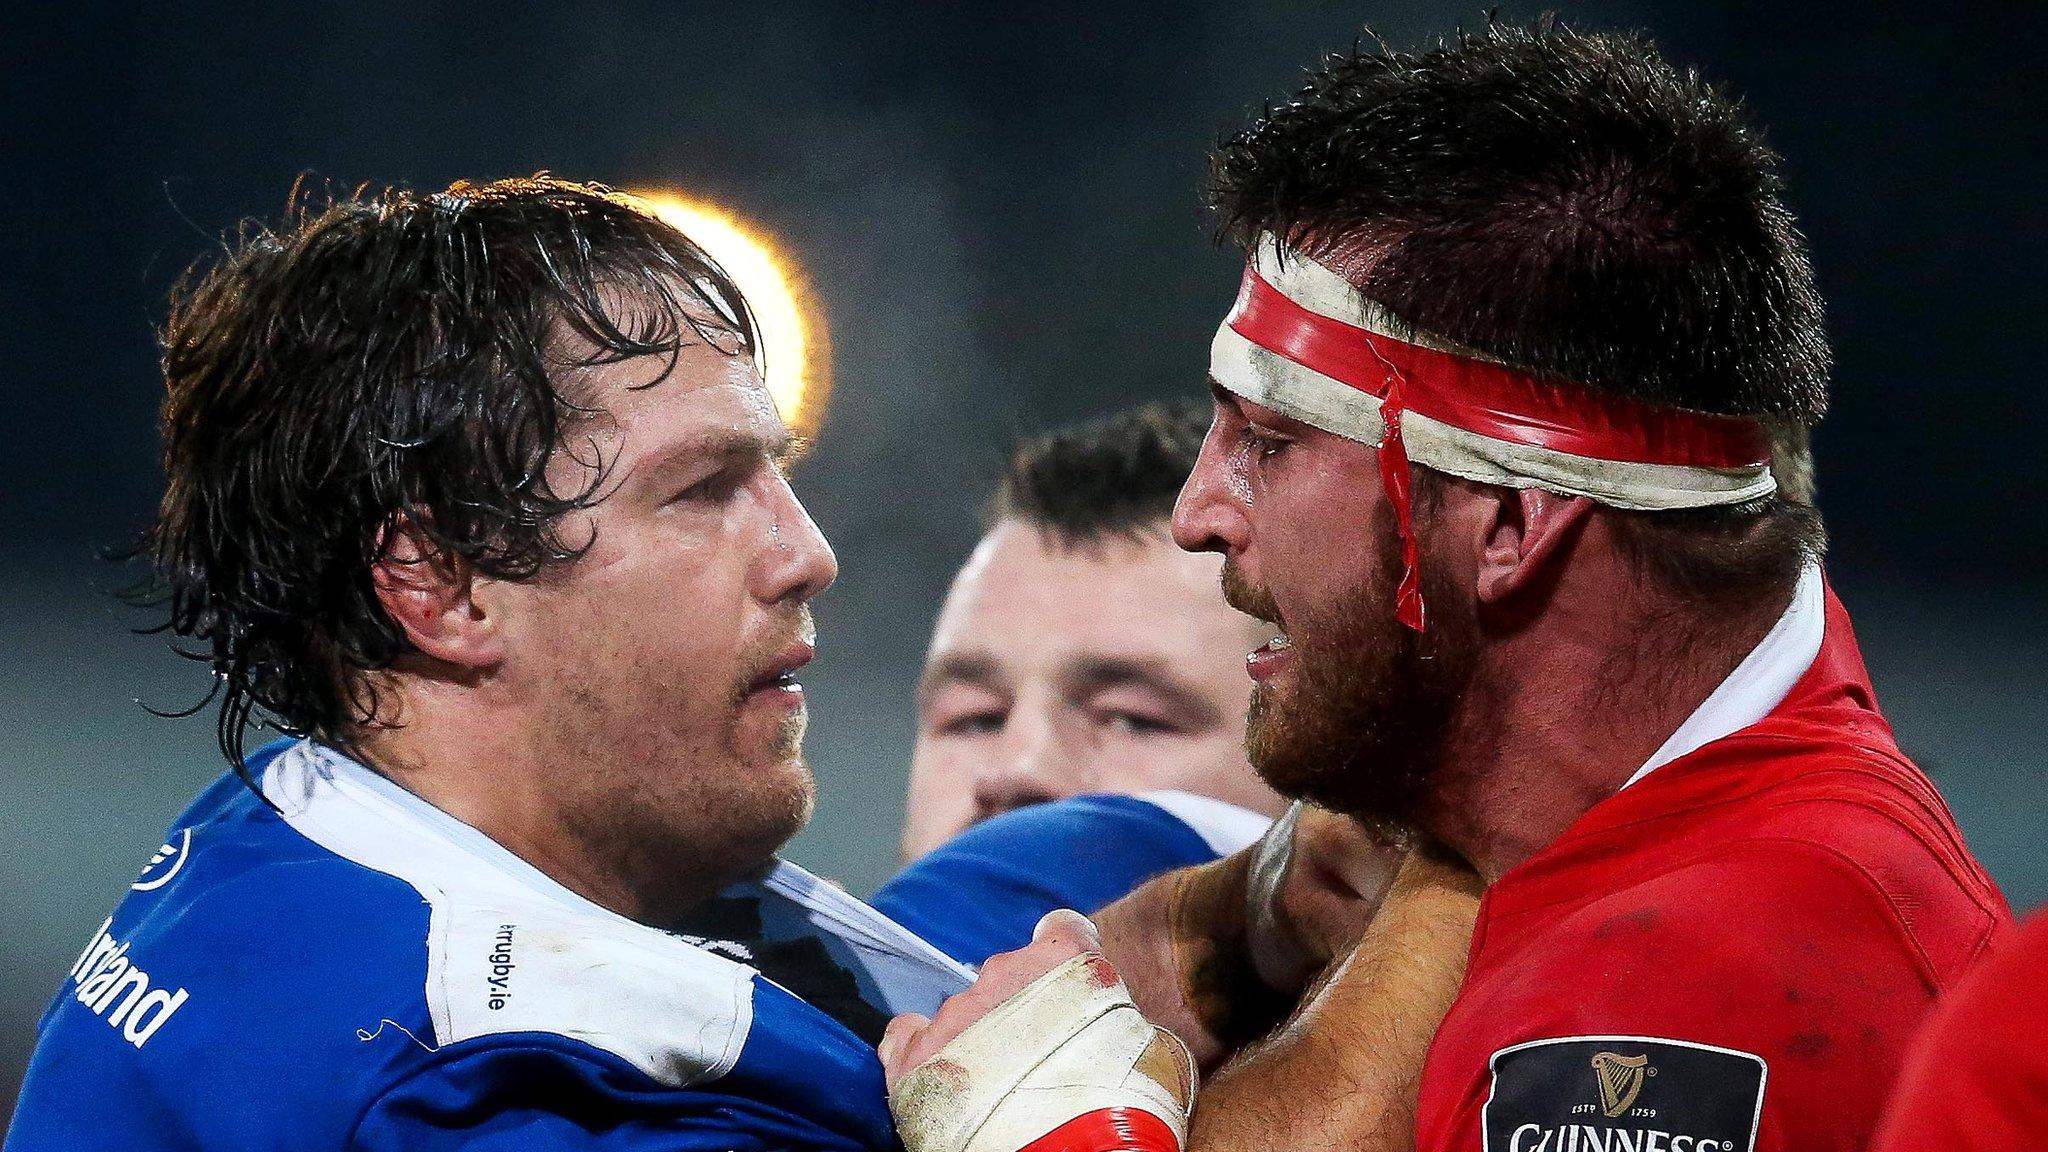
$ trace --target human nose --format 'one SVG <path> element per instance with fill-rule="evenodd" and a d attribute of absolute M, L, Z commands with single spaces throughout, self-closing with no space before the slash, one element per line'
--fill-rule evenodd
<path fill-rule="evenodd" d="M 1060 798 L 1080 790 L 1069 776 L 1074 764 L 1054 719 L 1044 707 L 1034 705 L 1027 696 L 1019 699 L 1009 712 L 989 758 L 975 766 L 974 788 L 977 811 L 983 816 Z"/>
<path fill-rule="evenodd" d="M 830 545 L 786 481 L 778 475 L 773 482 L 773 514 L 770 526 L 771 538 L 758 571 L 757 597 L 765 603 L 804 604 L 833 584 L 838 572 L 836 557 Z"/>
<path fill-rule="evenodd" d="M 1176 501 L 1171 518 L 1172 537 L 1177 546 L 1188 552 L 1214 551 L 1230 555 L 1242 549 L 1246 542 L 1248 498 L 1242 478 L 1237 475 L 1227 446 L 1223 415 L 1219 413 L 1206 435 L 1196 461 Z"/>

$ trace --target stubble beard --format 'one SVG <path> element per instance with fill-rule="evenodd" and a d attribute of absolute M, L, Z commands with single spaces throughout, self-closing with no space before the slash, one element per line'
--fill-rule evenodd
<path fill-rule="evenodd" d="M 626 880 L 641 899 L 648 923 L 668 922 L 729 884 L 759 873 L 809 820 L 815 801 L 815 783 L 801 752 L 808 711 L 801 708 L 782 718 L 771 736 L 745 731 L 743 706 L 754 672 L 788 645 L 794 633 L 779 633 L 776 641 L 743 654 L 741 672 L 721 700 L 716 723 L 688 733 L 647 724 L 652 707 L 630 716 L 619 697 L 620 672 L 609 667 L 602 682 L 571 686 L 562 705 L 580 712 L 586 758 L 559 792 L 564 822 L 610 872 Z M 648 674 L 640 686 L 650 691 L 661 678 Z"/>
<path fill-rule="evenodd" d="M 1247 724 L 1246 753 L 1259 775 L 1278 792 L 1353 817 L 1393 842 L 1413 842 L 1431 809 L 1442 777 L 1449 732 L 1474 664 L 1475 636 L 1451 611 L 1451 592 L 1424 576 L 1424 596 L 1433 607 L 1427 633 L 1417 633 L 1394 619 L 1394 558 L 1388 560 L 1374 582 L 1330 607 L 1297 609 L 1283 622 L 1292 652 L 1291 666 L 1280 678 L 1255 685 Z M 1279 615 L 1269 591 L 1249 584 L 1226 565 L 1225 596 L 1240 610 L 1270 621 Z"/>

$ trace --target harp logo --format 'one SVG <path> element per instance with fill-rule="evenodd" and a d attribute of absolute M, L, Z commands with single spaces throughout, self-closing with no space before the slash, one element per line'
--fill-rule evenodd
<path fill-rule="evenodd" d="M 1638 1098 L 1646 1078 L 1656 1074 L 1656 1069 L 1648 1066 L 1648 1053 L 1626 1056 L 1610 1051 L 1599 1051 L 1592 1056 L 1590 1061 L 1598 1087 L 1602 1111 L 1608 1118 L 1617 1118 L 1627 1112 Z"/>

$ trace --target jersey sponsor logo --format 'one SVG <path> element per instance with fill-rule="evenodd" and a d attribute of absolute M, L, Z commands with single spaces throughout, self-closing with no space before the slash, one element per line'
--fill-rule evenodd
<path fill-rule="evenodd" d="M 1761 1057 L 1735 1050 L 1665 1038 L 1620 1036 L 1574 1036 L 1534 1041 L 1501 1049 L 1491 1057 L 1492 1086 L 1481 1117 L 1485 1152 L 1753 1152 L 1768 1068 Z"/>
<path fill-rule="evenodd" d="M 117 940 L 110 934 L 111 916 L 101 925 L 70 971 L 76 1001 L 101 1018 L 133 1046 L 140 1050 L 190 998 L 183 986 L 173 991 L 152 987 L 151 976 L 129 957 L 129 943 Z"/>
<path fill-rule="evenodd" d="M 511 978 L 517 966 L 513 953 L 516 924 L 501 923 L 491 938 L 491 948 L 486 960 L 485 976 L 487 988 L 485 995 L 488 1008 L 494 1011 L 505 1009 L 512 995 Z"/>
<path fill-rule="evenodd" d="M 178 831 L 154 853 L 131 886 L 133 891 L 151 891 L 163 886 L 181 871 L 190 852 L 191 828 Z"/>

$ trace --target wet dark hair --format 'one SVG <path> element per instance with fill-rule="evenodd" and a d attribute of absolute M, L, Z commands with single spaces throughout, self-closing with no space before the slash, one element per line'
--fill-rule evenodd
<path fill-rule="evenodd" d="M 1429 51 L 1404 54 L 1381 45 L 1327 58 L 1299 94 L 1220 146 L 1213 163 L 1213 195 L 1229 230 L 1243 240 L 1266 230 L 1313 256 L 1361 240 L 1379 253 L 1358 286 L 1404 321 L 1534 371 L 1655 403 L 1725 414 L 1791 416 L 1812 424 L 1825 410 L 1829 354 L 1804 244 L 1781 197 L 1775 158 L 1735 101 L 1691 72 L 1672 68 L 1648 40 L 1633 35 L 1580 34 L 1548 20 L 1527 28 L 1495 23 Z"/>
<path fill-rule="evenodd" d="M 1376 41 L 1326 58 L 1298 93 L 1219 146 L 1212 163 L 1212 196 L 1228 235 L 1246 244 L 1265 231 L 1313 257 L 1357 246 L 1373 255 L 1353 281 L 1400 320 L 1537 373 L 1656 404 L 1765 419 L 1782 454 L 1787 494 L 1727 509 L 1613 514 L 1640 553 L 1685 587 L 1755 589 L 1755 580 L 1783 581 L 1825 546 L 1821 522 L 1806 498 L 1812 488 L 1805 430 L 1825 413 L 1830 354 L 1805 246 L 1783 201 L 1777 161 L 1736 101 L 1689 70 L 1675 69 L 1640 35 L 1576 33 L 1547 17 L 1527 27 L 1494 22 L 1421 53 L 1400 52 Z"/>
<path fill-rule="evenodd" d="M 411 650 L 403 631 L 381 608 L 371 577 L 402 527 L 424 540 L 431 565 L 462 565 L 489 577 L 519 581 L 574 558 L 590 543 L 557 534 L 560 516 L 598 500 L 604 472 L 573 493 L 551 490 L 545 464 L 591 407 L 577 387 L 577 368 L 648 355 L 673 359 L 685 345 L 707 343 L 730 355 L 751 355 L 755 332 L 739 291 L 712 259 L 685 237 L 603 186 L 539 177 L 459 184 L 433 195 L 393 188 L 320 198 L 295 188 L 284 227 L 245 226 L 217 258 L 195 266 L 173 291 L 163 332 L 165 497 L 141 553 L 152 565 L 149 596 L 168 608 L 168 631 L 195 641 L 217 679 L 219 747 L 240 769 L 248 727 L 264 719 L 285 732 L 339 742 L 378 717 L 378 698 L 363 676 Z"/>
<path fill-rule="evenodd" d="M 985 528 L 1010 518 L 1032 525 L 1067 547 L 1084 546 L 1115 538 L 1136 538 L 1169 517 L 1179 493 L 1198 457 L 1210 420 L 1209 406 L 1186 402 L 1152 403 L 1028 439 L 1015 448 L 985 518 Z"/>

